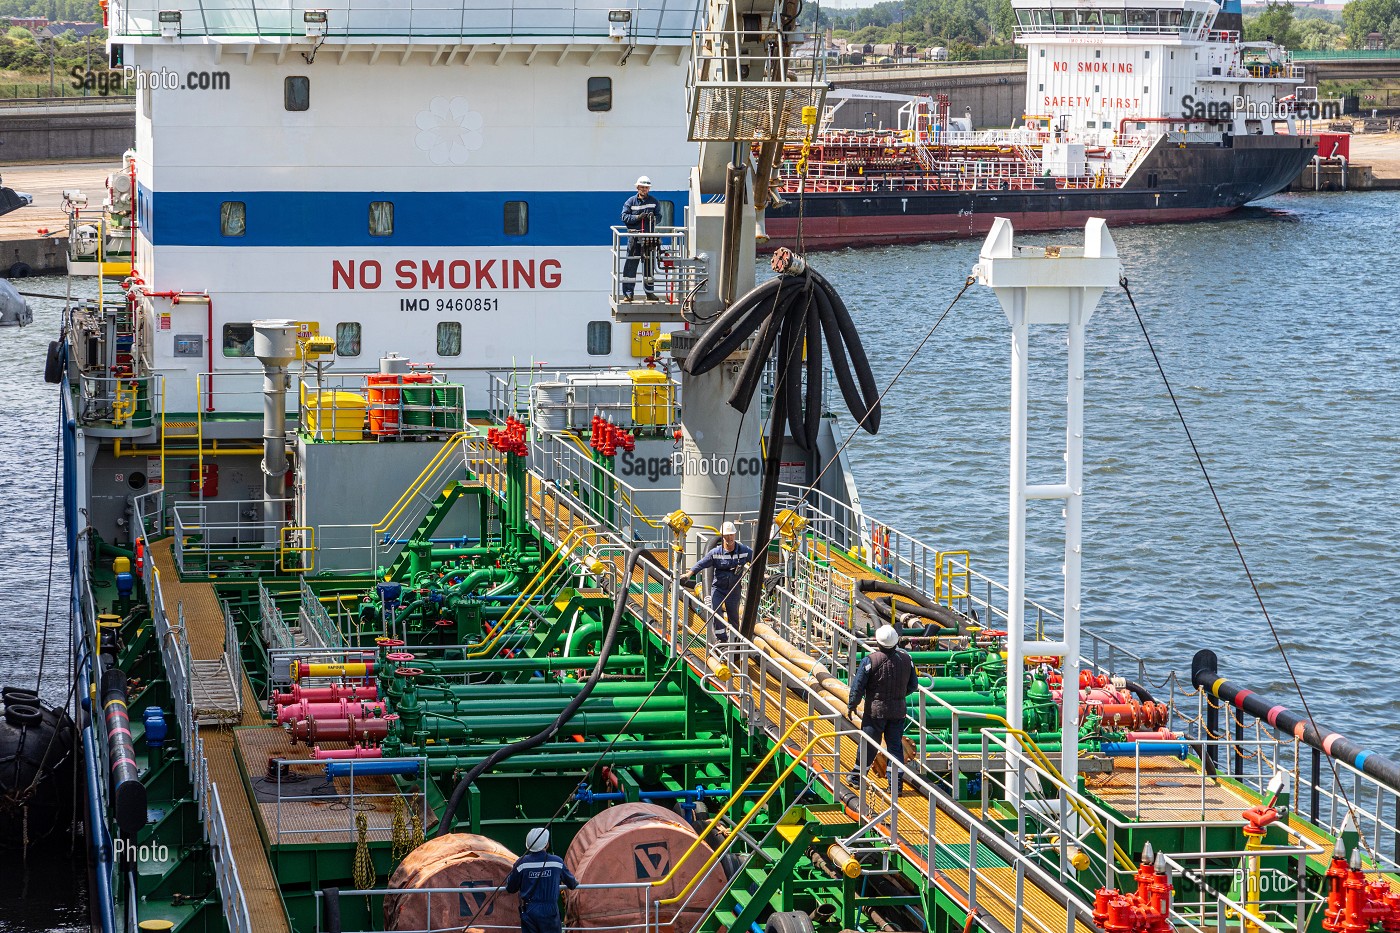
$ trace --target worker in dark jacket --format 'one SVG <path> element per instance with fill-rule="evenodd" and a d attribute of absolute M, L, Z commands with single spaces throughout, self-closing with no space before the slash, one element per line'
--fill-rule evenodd
<path fill-rule="evenodd" d="M 527 854 L 517 860 L 506 879 L 506 892 L 519 895 L 520 925 L 521 933 L 560 933 L 562 925 L 559 903 L 561 887 L 578 888 L 578 882 L 559 857 L 548 852 L 550 835 L 548 828 L 538 827 L 531 830 L 526 839 Z"/>
<path fill-rule="evenodd" d="M 648 176 L 640 176 L 635 185 L 637 194 L 627 199 L 623 206 L 622 221 L 630 234 L 626 259 L 624 264 L 621 287 L 623 301 L 633 300 L 636 283 L 636 273 L 639 262 L 643 267 L 643 282 L 647 300 L 652 301 L 658 300 L 655 290 L 655 272 L 659 242 L 657 237 L 637 235 L 654 231 L 660 221 L 660 202 L 650 195 L 651 182 Z"/>
<path fill-rule="evenodd" d="M 725 640 L 724 626 L 718 621 L 721 616 L 727 619 L 730 628 L 737 630 L 740 624 L 740 605 L 744 573 L 753 558 L 753 550 L 737 540 L 737 529 L 734 523 L 726 521 L 721 528 L 722 542 L 704 555 L 680 581 L 687 589 L 694 586 L 698 574 L 705 569 L 714 569 L 709 593 L 709 605 L 716 615 L 714 634 L 716 641 Z"/>
<path fill-rule="evenodd" d="M 861 729 L 876 745 L 883 741 L 890 754 L 900 763 L 904 762 L 903 736 L 907 721 L 907 697 L 918 690 L 917 674 L 910 654 L 898 647 L 899 634 L 891 625 L 882 625 L 874 635 L 879 650 L 867 655 L 858 666 L 850 685 L 848 715 L 853 715 L 863 699 L 864 708 L 861 714 Z M 867 743 L 860 743 L 860 766 L 863 772 L 869 765 L 870 750 Z"/>

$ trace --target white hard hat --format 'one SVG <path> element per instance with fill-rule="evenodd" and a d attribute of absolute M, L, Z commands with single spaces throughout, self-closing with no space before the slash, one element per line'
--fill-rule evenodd
<path fill-rule="evenodd" d="M 886 624 L 878 628 L 875 634 L 875 639 L 878 645 L 883 648 L 893 648 L 898 644 L 899 634 L 893 626 Z"/>
<path fill-rule="evenodd" d="M 642 186 L 651 187 L 652 183 L 648 176 L 643 175 L 638 177 L 635 186 Z"/>
<path fill-rule="evenodd" d="M 737 526 L 731 521 L 727 521 L 722 524 L 721 531 L 721 535 L 737 535 Z"/>
<path fill-rule="evenodd" d="M 532 853 L 544 851 L 548 847 L 550 839 L 550 834 L 548 829 L 543 827 L 537 827 L 528 833 L 526 839 L 526 847 L 527 851 Z"/>

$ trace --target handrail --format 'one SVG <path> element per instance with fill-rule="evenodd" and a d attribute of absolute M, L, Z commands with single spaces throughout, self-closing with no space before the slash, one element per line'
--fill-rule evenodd
<path fill-rule="evenodd" d="M 423 488 L 445 459 L 449 457 L 455 445 L 470 437 L 476 436 L 475 432 L 461 431 L 450 436 L 441 449 L 428 463 L 381 520 L 372 527 L 372 533 L 379 534 L 388 529 L 393 522 L 400 516 L 410 500 Z"/>
<path fill-rule="evenodd" d="M 751 771 L 743 783 L 732 792 L 731 796 L 715 814 L 703 830 L 697 834 L 696 839 L 662 878 L 650 882 L 652 886 L 661 886 L 671 882 L 681 867 L 711 833 L 736 802 L 742 799 L 749 787 L 782 747 L 784 743 L 800 725 L 826 718 L 824 715 L 810 715 L 794 721 L 778 740 L 774 742 L 765 756 Z M 673 902 L 683 896 L 690 889 L 688 884 L 675 898 L 658 902 L 664 904 Z M 766 794 L 750 812 L 749 817 L 770 796 Z M 713 861 L 713 857 L 694 877 L 701 877 Z M 745 824 L 741 823 L 728 835 L 732 839 Z M 798 762 L 810 750 L 810 746 L 797 755 Z M 777 786 L 787 778 L 785 773 L 773 786 Z"/>
<path fill-rule="evenodd" d="M 536 574 L 507 609 L 489 637 L 467 647 L 466 658 L 470 659 L 482 657 L 492 654 L 497 644 L 507 631 L 514 626 L 532 599 L 540 593 L 553 580 L 553 574 L 562 568 L 566 568 L 575 547 L 588 536 L 597 537 L 597 533 L 585 526 L 574 530 L 540 567 Z"/>
<path fill-rule="evenodd" d="M 774 782 L 734 826 L 705 862 L 680 891 L 671 897 L 660 899 L 657 905 L 668 906 L 685 898 L 691 890 L 708 872 L 774 794 L 803 762 L 806 755 L 820 742 L 830 737 L 814 731 L 812 737 L 778 776 Z M 798 725 L 828 718 L 824 715 L 814 715 L 797 720 L 789 726 L 782 739 L 774 743 L 764 759 L 720 812 L 712 820 L 663 879 L 651 883 L 655 886 L 671 880 L 679 867 L 702 842 L 735 800 L 739 798 L 757 774 L 784 747 L 783 743 Z"/>

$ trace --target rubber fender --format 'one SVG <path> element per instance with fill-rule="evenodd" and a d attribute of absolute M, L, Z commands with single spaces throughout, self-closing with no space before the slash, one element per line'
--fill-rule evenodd
<path fill-rule="evenodd" d="M 48 346 L 44 369 L 44 382 L 51 384 L 57 384 L 62 381 L 63 375 L 62 349 L 59 341 L 51 341 Z"/>
<path fill-rule="evenodd" d="M 39 725 L 43 720 L 43 713 L 37 706 L 15 703 L 7 703 L 4 712 L 5 720 L 15 727 L 31 727 Z"/>
<path fill-rule="evenodd" d="M 811 918 L 807 913 L 800 911 L 789 911 L 771 914 L 765 926 L 765 933 L 814 933 L 815 928 Z"/>
<path fill-rule="evenodd" d="M 12 279 L 29 277 L 32 273 L 32 269 L 28 264 L 21 261 L 17 261 L 10 266 L 7 272 L 7 277 Z"/>

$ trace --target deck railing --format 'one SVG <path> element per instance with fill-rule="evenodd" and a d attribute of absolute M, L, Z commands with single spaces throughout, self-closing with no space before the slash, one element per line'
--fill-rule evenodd
<path fill-rule="evenodd" d="M 363 775 L 356 789 L 356 769 L 361 768 L 383 767 L 383 763 L 415 764 L 418 769 L 412 774 L 422 788 L 429 785 L 428 758 L 420 757 L 376 758 L 371 762 L 352 759 L 336 763 L 347 771 L 348 787 L 344 793 L 338 792 L 330 775 L 328 761 L 302 758 L 275 758 L 268 761 L 269 772 L 275 768 L 276 779 L 274 783 L 275 809 L 270 845 L 299 844 L 301 836 L 343 832 L 353 840 L 358 832 L 357 817 L 363 814 L 366 818 L 367 838 L 386 838 L 393 833 L 400 801 L 407 807 L 416 804 L 419 811 L 416 815 L 419 829 L 428 827 L 429 811 L 426 793 L 414 793 L 406 796 L 417 799 L 405 800 L 406 795 L 395 787 L 387 791 L 365 791 Z M 345 825 L 339 829 L 325 820 L 317 820 L 311 828 L 297 828 L 297 821 L 289 815 L 284 820 L 284 808 L 305 803 L 323 812 L 344 811 Z M 291 792 L 291 788 L 302 784 L 305 779 L 299 775 L 319 771 L 324 777 L 324 793 Z"/>
<path fill-rule="evenodd" d="M 669 3 L 664 0 L 638 0 L 621 6 L 632 13 L 629 23 L 611 24 L 608 13 L 619 5 L 611 0 L 555 0 L 547 4 L 514 3 L 501 0 L 483 6 L 463 0 L 407 0 L 388 4 L 371 0 L 318 0 L 314 7 L 285 0 L 208 0 L 184 6 L 176 23 L 162 23 L 160 14 L 173 6 L 163 0 L 112 0 L 109 16 L 113 38 L 161 37 L 163 25 L 173 38 L 204 36 L 316 40 L 318 27 L 327 40 L 400 38 L 501 44 L 536 39 L 615 40 L 622 49 L 629 43 L 688 40 L 697 16 L 693 5 Z M 326 14 L 320 26 L 309 23 L 303 13 L 313 8 Z"/>

